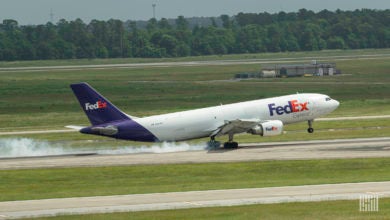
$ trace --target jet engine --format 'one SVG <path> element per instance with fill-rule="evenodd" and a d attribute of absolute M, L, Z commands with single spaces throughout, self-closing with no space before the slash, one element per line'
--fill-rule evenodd
<path fill-rule="evenodd" d="M 279 120 L 274 120 L 270 121 L 267 121 L 263 123 L 261 123 L 255 126 L 248 131 L 248 133 L 255 135 L 267 136 L 271 136 L 280 135 L 283 131 L 283 122 Z"/>

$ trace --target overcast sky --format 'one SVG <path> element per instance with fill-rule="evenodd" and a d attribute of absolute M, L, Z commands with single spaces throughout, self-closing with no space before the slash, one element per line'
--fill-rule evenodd
<path fill-rule="evenodd" d="M 317 12 L 323 9 L 334 10 L 338 9 L 345 10 L 351 10 L 364 8 L 377 9 L 390 9 L 390 0 L 0 0 L 0 22 L 4 19 L 16 19 L 21 25 L 30 24 L 44 24 L 50 20 L 50 12 L 52 9 L 54 16 L 54 23 L 63 18 L 70 21 L 80 17 L 86 23 L 93 19 L 106 20 L 112 18 L 124 20 L 149 20 L 153 15 L 152 4 L 156 4 L 156 18 L 175 18 L 180 15 L 187 17 L 199 16 L 218 16 L 222 14 L 234 15 L 240 12 L 252 12 L 257 13 L 265 11 L 271 13 L 282 11 L 296 11 L 301 8 L 309 9 Z"/>

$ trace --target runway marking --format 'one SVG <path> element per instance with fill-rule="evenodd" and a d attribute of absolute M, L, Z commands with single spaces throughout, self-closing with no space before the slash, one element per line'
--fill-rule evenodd
<path fill-rule="evenodd" d="M 203 204 L 198 202 L 194 202 L 186 201 L 184 203 L 196 206 L 202 206 Z"/>

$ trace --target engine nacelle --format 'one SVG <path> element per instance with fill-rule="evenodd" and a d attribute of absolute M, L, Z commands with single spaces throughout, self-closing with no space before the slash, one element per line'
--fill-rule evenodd
<path fill-rule="evenodd" d="M 283 131 L 283 122 L 279 120 L 271 120 L 273 121 L 268 121 L 257 125 L 247 132 L 255 135 L 267 136 L 271 136 L 280 135 Z"/>

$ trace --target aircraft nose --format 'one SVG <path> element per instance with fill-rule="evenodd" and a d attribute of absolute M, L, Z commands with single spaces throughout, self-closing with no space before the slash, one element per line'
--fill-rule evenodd
<path fill-rule="evenodd" d="M 340 103 L 336 100 L 334 100 L 334 109 L 336 109 L 339 105 Z"/>

